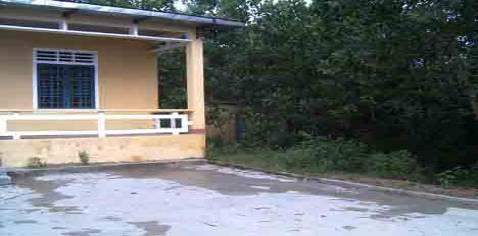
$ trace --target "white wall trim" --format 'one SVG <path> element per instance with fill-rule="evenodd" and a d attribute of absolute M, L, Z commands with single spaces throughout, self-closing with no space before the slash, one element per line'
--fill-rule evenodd
<path fill-rule="evenodd" d="M 44 28 L 26 27 L 22 26 L 2 25 L 0 23 L 0 29 L 6 30 L 10 30 L 32 32 L 36 32 L 51 33 L 69 35 L 87 36 L 116 38 L 127 39 L 141 40 L 159 42 L 191 42 L 191 39 L 172 38 L 166 37 L 158 37 L 138 35 L 112 33 L 94 32 L 87 31 L 67 30 Z"/>

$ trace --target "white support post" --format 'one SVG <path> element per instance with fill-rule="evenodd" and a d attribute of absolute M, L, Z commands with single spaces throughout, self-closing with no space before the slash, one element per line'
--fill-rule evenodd
<path fill-rule="evenodd" d="M 133 23 L 129 28 L 129 34 L 131 35 L 138 36 L 139 34 L 139 27 L 137 23 Z"/>
<path fill-rule="evenodd" d="M 7 120 L 5 116 L 0 116 L 0 136 L 6 135 L 7 131 L 8 131 L 7 126 Z"/>
<path fill-rule="evenodd" d="M 13 134 L 13 138 L 14 140 L 18 140 L 22 137 L 21 136 L 17 134 Z M 20 114 L 16 112 L 14 113 L 13 114 L 14 119 L 15 117 L 19 117 L 20 115 Z"/>
<path fill-rule="evenodd" d="M 103 138 L 106 137 L 106 133 L 105 131 L 106 127 L 105 122 L 105 116 L 104 112 L 99 112 L 98 115 L 98 136 L 99 138 Z"/>
<path fill-rule="evenodd" d="M 156 129 L 160 129 L 161 127 L 161 120 L 158 118 L 154 118 L 153 120 L 154 124 L 154 128 Z"/>
<path fill-rule="evenodd" d="M 171 123 L 171 128 L 173 131 L 173 135 L 178 135 L 179 133 L 179 132 L 176 128 L 176 120 L 178 117 L 179 113 L 175 112 L 173 114 L 172 112 Z"/>
<path fill-rule="evenodd" d="M 189 120 L 189 116 L 187 115 L 183 115 L 183 118 L 181 120 L 181 128 L 186 134 L 189 130 L 189 124 L 190 126 L 189 122 L 190 124 Z"/>
<path fill-rule="evenodd" d="M 67 31 L 68 29 L 68 23 L 66 18 L 63 18 L 59 23 L 59 28 L 60 30 Z"/>

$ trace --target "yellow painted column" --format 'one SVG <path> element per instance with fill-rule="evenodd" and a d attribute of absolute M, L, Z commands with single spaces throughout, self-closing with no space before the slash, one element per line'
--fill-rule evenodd
<path fill-rule="evenodd" d="M 201 38 L 197 38 L 195 33 L 191 33 L 190 36 L 193 42 L 188 43 L 186 50 L 187 76 L 187 89 L 188 109 L 192 110 L 191 117 L 192 124 L 191 131 L 193 133 L 198 133 L 205 134 L 206 123 L 205 122 L 205 109 L 204 86 L 204 73 L 203 50 L 203 41 Z"/>

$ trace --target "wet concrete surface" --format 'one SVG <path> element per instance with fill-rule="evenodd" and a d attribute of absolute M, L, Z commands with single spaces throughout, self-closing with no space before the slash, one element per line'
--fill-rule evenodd
<path fill-rule="evenodd" d="M 301 181 L 291 178 L 205 164 L 184 163 L 176 164 L 135 167 L 105 171 L 77 173 L 47 174 L 34 177 L 20 177 L 14 179 L 15 185 L 0 187 L 0 235 L 194 235 L 400 235 L 478 235 L 478 207 L 474 205 L 435 200 L 322 184 L 312 181 Z"/>

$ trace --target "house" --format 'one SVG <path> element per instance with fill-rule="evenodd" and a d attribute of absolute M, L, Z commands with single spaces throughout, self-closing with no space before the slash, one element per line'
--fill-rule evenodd
<path fill-rule="evenodd" d="M 200 34 L 203 30 L 218 27 L 241 27 L 244 23 L 224 19 L 93 5 L 79 3 L 44 0 L 0 0 L 0 158 L 4 167 L 25 167 L 33 158 L 42 160 L 49 164 L 79 163 L 79 152 L 88 153 L 92 162 L 136 162 L 205 157 L 205 126 L 203 52 L 203 41 Z M 185 47 L 186 57 L 188 107 L 184 109 L 162 109 L 158 107 L 157 60 L 161 60 L 161 52 L 177 47 Z"/>

